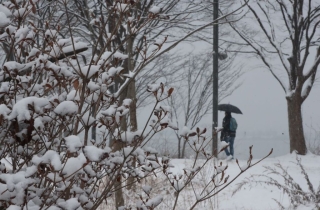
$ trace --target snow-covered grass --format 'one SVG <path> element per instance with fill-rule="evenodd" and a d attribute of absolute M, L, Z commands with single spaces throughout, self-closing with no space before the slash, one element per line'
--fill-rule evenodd
<path fill-rule="evenodd" d="M 280 205 L 287 209 L 294 209 L 289 197 L 283 190 L 275 186 L 252 181 L 266 180 L 266 177 L 255 177 L 255 175 L 265 175 L 272 178 L 278 183 L 291 189 L 290 184 L 284 181 L 283 177 L 269 172 L 265 167 L 276 168 L 276 164 L 281 164 L 282 168 L 286 170 L 296 183 L 300 185 L 302 191 L 309 196 L 309 187 L 302 171 L 297 162 L 297 158 L 300 159 L 302 164 L 315 191 L 320 190 L 319 186 L 320 182 L 320 166 L 319 168 L 320 157 L 309 153 L 305 156 L 296 156 L 296 154 L 288 154 L 283 156 L 268 158 L 266 159 L 243 174 L 234 182 L 215 197 L 199 204 L 196 209 L 242 210 L 276 210 L 281 209 Z M 145 195 L 142 190 L 142 186 L 152 186 L 151 197 L 159 195 L 163 195 L 163 202 L 155 209 L 163 210 L 172 208 L 176 194 L 170 184 L 163 175 L 159 174 L 157 178 L 151 177 L 136 187 L 138 193 L 134 194 L 124 191 L 126 203 L 131 203 L 134 208 L 135 202 L 138 198 L 137 194 Z M 202 171 L 197 176 L 193 183 L 193 187 L 198 191 L 204 188 L 206 181 L 212 178 L 215 163 L 212 161 L 204 167 Z M 177 207 L 180 210 L 189 209 L 196 199 L 191 184 L 180 196 Z M 193 161 L 189 159 L 172 159 L 171 164 L 175 166 L 171 170 L 175 175 L 184 174 L 183 169 L 192 165 Z M 218 160 L 219 163 L 228 164 L 227 174 L 230 175 L 229 181 L 238 174 L 240 170 L 235 160 L 228 162 L 224 160 Z M 295 209 L 304 210 L 316 209 L 314 205 L 306 202 L 304 205 L 300 205 Z M 107 209 L 112 209 L 114 206 L 113 202 L 109 202 Z M 247 160 L 239 160 L 239 165 L 245 165 Z M 251 163 L 255 163 L 259 159 L 253 159 Z M 240 185 L 245 182 L 247 183 L 239 189 Z M 277 171 L 281 174 L 281 169 Z"/>
<path fill-rule="evenodd" d="M 275 165 L 279 164 L 284 168 L 297 184 L 299 184 L 304 192 L 308 193 L 309 189 L 304 175 L 302 174 L 301 169 L 297 163 L 296 156 L 295 154 L 288 154 L 288 155 L 266 159 L 262 162 L 251 169 L 250 169 L 237 180 L 228 188 L 220 194 L 218 195 L 219 207 L 218 209 L 224 210 L 239 209 L 259 209 L 261 210 L 281 209 L 277 202 L 278 202 L 287 209 L 294 209 L 287 194 L 285 194 L 283 190 L 271 185 L 260 183 L 252 183 L 253 179 L 252 175 L 266 175 L 274 179 L 280 184 L 286 185 L 290 188 L 289 184 L 284 182 L 283 176 L 279 176 L 271 173 L 266 167 L 276 168 Z M 301 162 L 315 190 L 319 189 L 320 177 L 320 168 L 319 166 L 320 156 L 309 154 L 305 156 L 297 156 L 301 158 Z M 229 164 L 228 172 L 229 172 L 231 176 L 237 173 L 237 167 L 234 161 Z M 246 185 L 240 190 L 235 193 L 235 191 L 243 181 L 251 181 L 252 185 Z M 304 206 L 299 206 L 298 209 L 316 209 L 312 206 L 307 204 Z M 258 178 L 257 177 L 253 180 L 266 180 L 264 177 Z M 278 172 L 282 173 L 279 169 Z"/>

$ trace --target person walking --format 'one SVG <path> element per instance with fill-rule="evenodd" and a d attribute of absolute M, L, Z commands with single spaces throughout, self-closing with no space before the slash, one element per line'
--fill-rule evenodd
<path fill-rule="evenodd" d="M 223 128 L 221 132 L 220 140 L 223 141 L 224 141 L 229 144 L 229 145 L 225 150 L 227 157 L 226 159 L 229 160 L 234 159 L 234 143 L 236 135 L 237 123 L 235 119 L 231 116 L 231 112 L 227 112 L 227 111 L 225 112 L 225 116 L 223 119 L 222 126 Z M 230 152 L 228 148 L 228 147 L 230 148 Z"/>

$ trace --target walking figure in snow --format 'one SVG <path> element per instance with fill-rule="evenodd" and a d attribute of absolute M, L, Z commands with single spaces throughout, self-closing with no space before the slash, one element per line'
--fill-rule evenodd
<path fill-rule="evenodd" d="M 227 156 L 227 160 L 230 160 L 234 158 L 234 143 L 236 135 L 237 123 L 235 119 L 231 116 L 231 112 L 227 112 L 226 110 L 225 115 L 225 116 L 223 119 L 222 126 L 223 128 L 221 132 L 221 136 L 220 137 L 221 141 L 224 141 L 230 145 L 225 149 L 225 152 Z M 229 152 L 228 147 L 230 147 L 230 151 Z"/>
<path fill-rule="evenodd" d="M 233 105 L 229 104 L 219 104 L 218 106 L 218 110 L 223 111 L 225 111 L 225 117 L 223 118 L 222 129 L 217 130 L 216 133 L 220 131 L 221 131 L 221 135 L 220 140 L 225 142 L 229 144 L 229 145 L 225 150 L 225 152 L 227 156 L 227 160 L 230 160 L 234 158 L 234 141 L 236 136 L 237 124 L 236 120 L 231 116 L 231 113 L 242 114 L 241 110 L 237 107 Z M 228 147 L 230 147 L 230 151 L 229 152 Z"/>

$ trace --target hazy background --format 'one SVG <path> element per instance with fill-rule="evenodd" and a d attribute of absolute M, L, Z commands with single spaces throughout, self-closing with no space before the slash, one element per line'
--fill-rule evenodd
<path fill-rule="evenodd" d="M 272 156 L 277 156 L 289 153 L 289 145 L 288 122 L 287 106 L 285 97 L 285 93 L 278 82 L 269 71 L 264 68 L 262 61 L 247 54 L 241 54 L 237 59 L 236 63 L 243 66 L 243 74 L 237 82 L 242 82 L 242 85 L 233 92 L 230 96 L 224 99 L 219 103 L 230 103 L 240 108 L 244 115 L 233 114 L 238 123 L 237 135 L 235 143 L 235 155 L 240 158 L 246 158 L 249 145 L 253 145 L 255 157 L 260 157 L 269 152 L 270 148 L 274 147 L 274 152 Z M 303 104 L 302 108 L 305 137 L 308 145 L 316 140 L 315 131 L 319 134 L 320 126 L 320 77 L 318 72 L 316 81 L 309 96 Z M 173 49 L 178 53 L 194 53 L 194 54 L 212 51 L 212 46 L 204 42 L 194 42 L 182 43 L 177 49 Z M 160 145 L 172 153 L 177 145 L 177 141 L 171 132 L 166 132 L 153 141 L 153 145 Z M 199 126 L 206 127 L 211 130 L 212 122 L 212 115 L 210 114 L 199 123 Z M 225 112 L 219 112 L 218 121 L 220 126 Z M 313 62 L 315 52 L 311 52 L 308 61 Z M 143 116 L 144 114 L 152 108 L 143 108 Z M 253 23 L 248 23 L 249 27 L 254 27 Z M 141 117 L 146 120 L 149 115 Z M 278 66 L 281 67 L 281 62 Z M 318 141 L 320 140 L 318 135 Z"/>
<path fill-rule="evenodd" d="M 228 97 L 222 100 L 221 103 L 229 103 L 235 105 L 241 109 L 244 115 L 233 114 L 238 123 L 237 136 L 235 142 L 235 157 L 241 159 L 246 159 L 248 156 L 249 146 L 253 145 L 253 152 L 254 158 L 260 158 L 265 156 L 273 147 L 274 151 L 271 157 L 279 156 L 289 153 L 289 138 L 288 129 L 287 106 L 284 92 L 279 84 L 273 77 L 270 72 L 262 67 L 258 67 L 261 61 L 248 56 L 241 55 L 238 59 L 239 65 L 244 63 L 244 75 L 237 81 L 243 84 L 238 88 Z M 307 144 L 315 142 L 315 130 L 320 131 L 320 94 L 319 76 L 309 96 L 304 103 L 302 108 L 303 112 L 304 128 Z M 161 152 L 169 154 L 174 157 L 176 152 L 177 141 L 172 131 L 166 131 L 154 139 L 149 145 L 160 148 Z M 193 44 L 191 43 L 184 44 L 176 50 L 185 52 L 189 51 L 198 52 L 208 50 L 210 46 L 198 42 Z M 202 127 L 206 127 L 211 130 L 212 115 L 210 114 L 198 124 Z M 143 115 L 138 125 L 143 125 L 149 115 L 144 115 L 151 112 L 151 107 L 143 108 Z M 224 116 L 224 112 L 219 111 L 218 120 L 220 126 Z M 186 154 L 189 156 L 193 153 L 189 150 Z"/>

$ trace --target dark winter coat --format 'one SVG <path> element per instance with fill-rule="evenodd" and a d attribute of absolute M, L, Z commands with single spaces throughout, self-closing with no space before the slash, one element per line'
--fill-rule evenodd
<path fill-rule="evenodd" d="M 221 132 L 221 137 L 220 137 L 222 141 L 225 137 L 234 137 L 236 136 L 236 132 L 235 131 L 231 131 L 230 128 L 230 123 L 231 115 L 228 115 L 223 118 L 222 127 L 223 125 L 223 130 Z"/>

